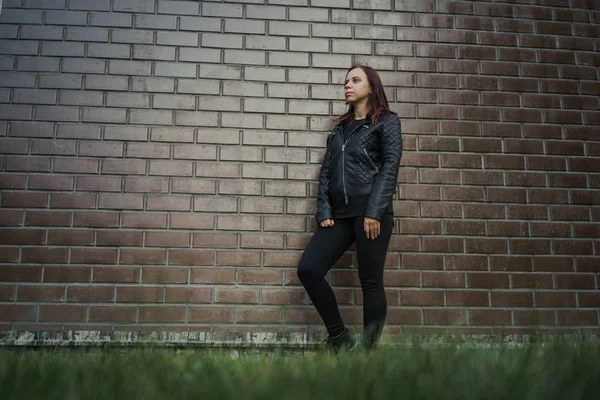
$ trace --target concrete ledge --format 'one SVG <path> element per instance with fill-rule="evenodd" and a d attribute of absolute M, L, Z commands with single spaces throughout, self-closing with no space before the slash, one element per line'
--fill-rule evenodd
<path fill-rule="evenodd" d="M 232 333 L 188 332 L 86 331 L 82 330 L 64 331 L 0 331 L 0 346 L 16 348 L 47 347 L 73 348 L 86 347 L 147 347 L 223 349 L 280 349 L 293 352 L 313 351 L 319 347 L 320 340 L 301 333 L 250 333 L 244 332 Z M 595 335 L 547 335 L 543 336 L 511 335 L 402 335 L 384 337 L 381 342 L 381 346 L 401 347 L 412 346 L 416 344 L 426 347 L 431 347 L 452 345 L 460 347 L 491 348 L 502 346 L 517 347 L 532 343 L 540 343 L 571 342 L 575 343 L 590 342 L 599 343 L 600 337 Z"/>

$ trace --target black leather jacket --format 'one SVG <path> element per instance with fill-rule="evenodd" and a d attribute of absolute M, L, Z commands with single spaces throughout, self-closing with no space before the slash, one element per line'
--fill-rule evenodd
<path fill-rule="evenodd" d="M 320 171 L 316 218 L 318 224 L 322 220 L 334 218 L 332 205 L 341 202 L 347 203 L 350 197 L 370 194 L 366 209 L 365 216 L 380 220 L 389 204 L 391 204 L 396 188 L 397 177 L 402 153 L 402 142 L 400 121 L 396 113 L 391 112 L 388 118 L 384 117 L 374 124 L 368 118 L 358 125 L 344 141 L 343 126 L 337 125 L 327 139 L 327 147 L 325 156 Z"/>

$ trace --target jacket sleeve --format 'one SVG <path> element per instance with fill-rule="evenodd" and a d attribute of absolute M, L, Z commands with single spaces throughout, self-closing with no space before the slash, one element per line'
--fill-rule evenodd
<path fill-rule="evenodd" d="M 317 205 L 317 211 L 315 216 L 317 223 L 319 223 L 324 220 L 333 218 L 333 210 L 329 200 L 328 185 L 329 170 L 331 163 L 331 157 L 330 142 L 333 136 L 330 134 L 327 139 L 327 146 L 325 155 L 320 169 L 318 190 Z"/>
<path fill-rule="evenodd" d="M 397 180 L 402 153 L 402 141 L 400 120 L 396 114 L 390 114 L 383 127 L 380 138 L 380 144 L 381 164 L 379 172 L 375 179 L 369 198 L 365 213 L 365 216 L 381 221 L 386 208 L 392 202 L 394 193 L 396 188 Z"/>

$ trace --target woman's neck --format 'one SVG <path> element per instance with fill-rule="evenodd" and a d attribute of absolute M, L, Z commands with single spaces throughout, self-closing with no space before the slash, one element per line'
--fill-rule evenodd
<path fill-rule="evenodd" d="M 366 101 L 362 102 L 358 103 L 360 104 L 355 104 L 354 109 L 354 119 L 358 120 L 361 119 L 365 119 L 368 113 L 368 109 Z"/>

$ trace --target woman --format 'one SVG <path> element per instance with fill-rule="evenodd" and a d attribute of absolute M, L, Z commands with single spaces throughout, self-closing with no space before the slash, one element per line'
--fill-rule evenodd
<path fill-rule="evenodd" d="M 344 88 L 348 111 L 335 121 L 336 125 L 332 133 L 328 136 L 326 153 L 320 171 L 316 218 L 318 226 L 300 260 L 297 272 L 299 278 L 324 322 L 328 332 L 327 345 L 336 353 L 353 349 L 356 343 L 342 321 L 334 293 L 325 279 L 327 272 L 352 243 L 356 242 L 358 261 L 358 272 L 363 294 L 364 316 L 363 346 L 367 349 L 373 348 L 381 334 L 386 315 L 387 306 L 383 282 L 384 265 L 388 246 L 394 225 L 392 203 L 402 151 L 402 143 L 399 117 L 390 110 L 380 77 L 372 67 L 355 65 L 347 71 Z"/>

